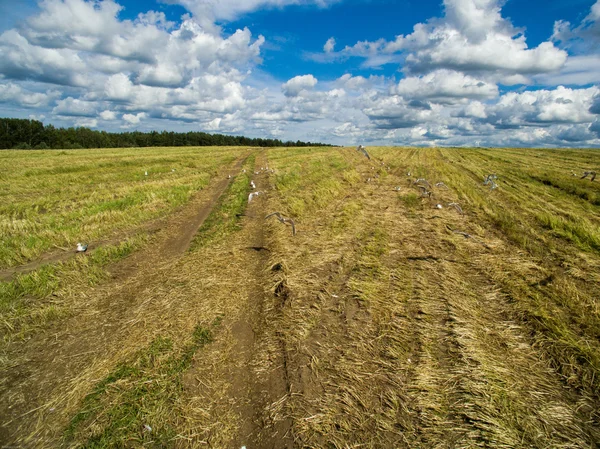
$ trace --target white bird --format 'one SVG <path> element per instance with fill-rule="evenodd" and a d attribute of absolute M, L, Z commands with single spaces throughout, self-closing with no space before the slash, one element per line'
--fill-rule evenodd
<path fill-rule="evenodd" d="M 86 244 L 84 245 L 80 243 L 77 243 L 77 252 L 86 252 L 88 247 L 88 245 Z"/>
<path fill-rule="evenodd" d="M 246 173 L 246 169 L 244 169 L 243 168 L 242 173 Z"/>
<path fill-rule="evenodd" d="M 146 424 L 144 426 L 144 430 L 150 432 L 152 432 L 152 430 L 151 426 L 150 426 Z"/>
<path fill-rule="evenodd" d="M 430 188 L 431 188 L 431 184 L 425 179 L 423 178 L 419 178 L 412 183 L 415 184 L 423 183 L 425 184 Z"/>
<path fill-rule="evenodd" d="M 452 202 L 447 204 L 449 207 L 454 207 L 462 216 L 464 213 L 461 207 L 456 203 Z"/>
<path fill-rule="evenodd" d="M 228 175 L 228 179 L 231 179 L 231 175 Z"/>
<path fill-rule="evenodd" d="M 408 171 L 407 174 L 408 177 L 412 176 L 411 175 L 411 171 Z"/>
<path fill-rule="evenodd" d="M 444 207 L 440 204 L 437 204 L 436 207 L 437 209 L 441 209 Z"/>
<path fill-rule="evenodd" d="M 284 217 L 278 212 L 274 212 L 266 216 L 265 219 L 267 219 L 272 216 L 275 216 L 281 223 L 286 224 L 290 224 L 292 227 L 292 232 L 295 237 L 296 233 L 295 224 L 292 219 Z"/>
<path fill-rule="evenodd" d="M 256 186 L 253 180 L 250 182 L 250 185 L 252 189 L 256 189 Z"/>
<path fill-rule="evenodd" d="M 400 191 L 402 189 L 398 186 L 397 186 L 393 189 L 396 191 Z"/>
<path fill-rule="evenodd" d="M 146 170 L 145 172 L 145 176 L 148 176 L 148 172 Z"/>
<path fill-rule="evenodd" d="M 249 202 L 251 202 L 254 197 L 260 195 L 258 194 L 262 194 L 262 192 L 258 191 L 257 192 L 253 192 L 249 194 L 248 201 Z"/>
<path fill-rule="evenodd" d="M 427 197 L 431 198 L 432 194 L 431 192 L 427 190 L 424 186 L 419 185 L 418 188 L 421 189 L 421 196 L 423 197 Z"/>
<path fill-rule="evenodd" d="M 172 172 L 175 172 L 176 170 L 177 169 L 172 169 Z"/>

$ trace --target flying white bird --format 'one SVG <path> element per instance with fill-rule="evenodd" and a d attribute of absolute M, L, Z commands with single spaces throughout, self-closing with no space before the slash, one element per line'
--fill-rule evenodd
<path fill-rule="evenodd" d="M 295 237 L 296 233 L 295 224 L 292 219 L 284 217 L 278 212 L 274 212 L 266 216 L 265 219 L 267 219 L 272 216 L 275 216 L 278 220 L 279 221 L 284 224 L 290 224 L 292 227 L 292 232 Z"/>
<path fill-rule="evenodd" d="M 88 244 L 82 245 L 84 244 L 78 243 L 77 244 L 77 252 L 86 252 L 88 247 Z"/>
<path fill-rule="evenodd" d="M 589 179 L 593 182 L 596 176 L 596 172 L 594 171 L 586 171 L 580 179 L 584 179 L 585 178 L 589 175 L 591 175 L 591 179 Z"/>
<path fill-rule="evenodd" d="M 464 214 L 462 209 L 459 204 L 452 202 L 454 203 L 450 203 L 446 204 L 450 207 L 454 207 L 462 216 Z"/>
<path fill-rule="evenodd" d="M 370 160 L 372 159 L 366 150 L 364 146 L 360 145 L 357 146 L 356 150 L 362 153 Z"/>
<path fill-rule="evenodd" d="M 431 184 L 425 179 L 423 178 L 419 178 L 412 183 L 415 184 L 423 183 L 425 184 L 430 188 L 431 188 Z"/>
<path fill-rule="evenodd" d="M 421 196 L 423 197 L 427 197 L 431 198 L 432 194 L 431 192 L 427 190 L 424 186 L 419 185 L 418 188 L 421 189 Z"/>

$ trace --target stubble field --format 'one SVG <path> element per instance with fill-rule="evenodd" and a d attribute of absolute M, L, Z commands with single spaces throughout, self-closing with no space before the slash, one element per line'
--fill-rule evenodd
<path fill-rule="evenodd" d="M 367 147 L 371 159 L 352 148 L 236 148 L 232 147 L 0 152 L 0 444 L 29 447 L 396 448 L 595 448 L 600 446 L 600 180 L 580 179 L 584 171 L 600 171 L 599 150 L 572 150 Z M 73 253 L 78 241 L 91 245 L 85 255 Z M 274 211 L 293 220 L 295 228 L 270 216 Z M 483 179 L 495 173 L 494 188 Z"/>

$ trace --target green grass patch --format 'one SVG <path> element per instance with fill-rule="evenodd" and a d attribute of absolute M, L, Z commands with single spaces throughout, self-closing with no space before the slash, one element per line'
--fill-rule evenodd
<path fill-rule="evenodd" d="M 17 276 L 14 280 L 7 282 L 0 282 L 0 311 L 2 332 L 4 340 L 9 340 L 18 336 L 24 336 L 34 327 L 42 326 L 68 312 L 68 307 L 63 298 L 74 289 L 84 289 L 99 283 L 108 276 L 105 267 L 129 255 L 147 241 L 147 236 L 137 236 L 115 245 L 109 245 L 98 248 L 85 256 L 78 256 L 66 262 L 45 265 L 30 273 Z"/>
<path fill-rule="evenodd" d="M 220 168 L 233 162 L 239 156 L 240 148 L 169 148 L 73 150 L 62 156 L 60 152 L 44 151 L 29 152 L 5 151 L 0 158 L 0 269 L 33 261 L 56 246 L 72 246 L 79 240 L 92 241 L 101 240 L 116 230 L 130 231 L 144 222 L 163 217 L 188 201 L 196 191 L 205 187 Z"/>
<path fill-rule="evenodd" d="M 600 230 L 596 227 L 588 223 L 581 219 L 576 219 L 572 218 L 568 219 L 547 213 L 541 213 L 536 215 L 536 217 L 543 227 L 551 230 L 558 236 L 576 244 L 581 249 L 588 251 L 591 249 L 596 251 L 600 251 Z"/>
<path fill-rule="evenodd" d="M 407 193 L 409 194 L 399 196 L 399 199 L 407 209 L 412 210 L 414 210 L 421 207 L 422 203 L 421 198 L 418 194 L 414 193 Z"/>
<path fill-rule="evenodd" d="M 255 156 L 253 153 L 246 161 L 244 165 L 246 172 L 240 172 L 230 184 L 214 209 L 201 226 L 190 246 L 190 251 L 193 251 L 214 241 L 219 241 L 236 231 L 240 228 L 241 217 L 248 203 L 248 197 L 251 190 L 250 183 L 255 163 Z"/>
<path fill-rule="evenodd" d="M 203 347 L 213 341 L 213 329 L 221 323 L 219 317 L 208 327 L 197 325 L 190 339 L 179 349 L 170 338 L 158 337 L 149 346 L 138 353 L 132 360 L 119 365 L 94 387 L 93 391 L 85 397 L 81 409 L 71 420 L 64 433 L 64 442 L 68 445 L 81 445 L 90 448 L 127 447 L 135 446 L 154 447 L 163 447 L 170 446 L 176 432 L 170 420 L 173 407 L 183 392 L 182 374 L 191 367 L 194 355 Z"/>

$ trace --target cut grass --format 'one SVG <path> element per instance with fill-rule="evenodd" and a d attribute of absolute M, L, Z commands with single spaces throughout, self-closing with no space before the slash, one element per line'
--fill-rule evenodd
<path fill-rule="evenodd" d="M 92 392 L 85 397 L 81 410 L 71 420 L 65 432 L 65 444 L 72 444 L 77 441 L 90 448 L 125 447 L 133 445 L 142 445 L 146 447 L 164 447 L 171 444 L 176 432 L 171 414 L 172 407 L 178 400 L 183 391 L 181 375 L 190 367 L 195 354 L 206 345 L 213 341 L 213 329 L 221 323 L 219 317 L 208 329 L 202 325 L 197 325 L 189 342 L 181 348 L 176 348 L 172 340 L 164 337 L 158 337 L 145 349 L 141 351 L 129 362 L 122 363 L 111 373 L 96 385 Z"/>
<path fill-rule="evenodd" d="M 59 424 L 52 422 L 60 413 L 41 412 L 26 417 L 38 431 L 68 427 L 63 444 L 75 447 L 241 447 L 257 426 L 261 438 L 274 433 L 270 424 L 287 422 L 291 428 L 276 435 L 291 435 L 297 447 L 393 447 L 592 448 L 600 441 L 600 302 L 600 255 L 593 245 L 600 217 L 593 201 L 531 178 L 544 175 L 557 183 L 570 181 L 563 168 L 596 167 L 600 152 L 411 148 L 369 148 L 370 161 L 348 148 L 269 149 L 256 156 L 274 170 L 267 194 L 244 216 L 250 179 L 238 175 L 199 234 L 193 251 L 126 286 L 131 294 L 115 314 L 96 326 L 97 309 L 86 314 L 87 349 L 100 347 L 76 366 L 94 362 L 84 375 L 68 375 L 52 384 L 59 393 L 48 393 L 41 404 L 66 404 Z M 439 210 L 423 199 L 414 185 L 394 193 L 394 186 L 405 184 L 407 171 L 432 183 L 443 181 L 448 188 L 432 188 Z M 262 215 L 276 210 L 297 220 L 297 236 L 275 221 L 263 223 Z M 499 189 L 483 186 L 484 175 L 497 172 Z M 227 318 L 220 333 L 207 324 L 223 313 Z M 110 344 L 102 343 L 109 325 L 117 325 Z M 464 215 L 445 205 L 456 201 L 465 211 Z M 70 352 L 61 352 L 53 361 L 69 360 Z M 593 194 L 596 185 L 582 185 Z"/>

